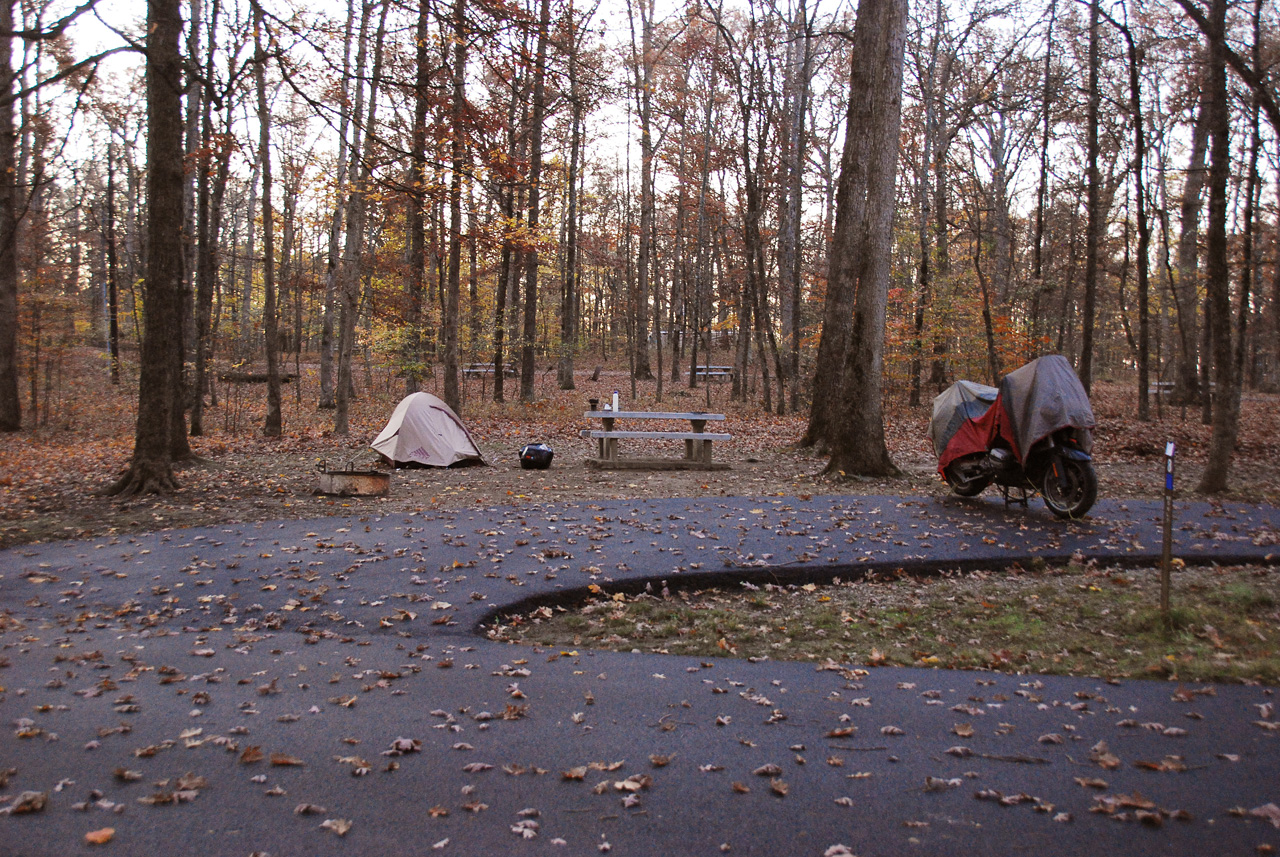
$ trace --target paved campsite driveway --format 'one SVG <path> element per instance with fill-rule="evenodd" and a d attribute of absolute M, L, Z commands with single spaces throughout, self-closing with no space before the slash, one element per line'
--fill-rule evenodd
<path fill-rule="evenodd" d="M 1280 743 L 1272 689 L 903 669 L 815 669 L 815 665 L 533 649 L 490 643 L 475 627 L 501 608 L 599 586 L 608 592 L 715 578 L 797 582 L 850 576 L 867 565 L 946 567 L 1072 555 L 1137 562 L 1158 555 L 1158 503 L 1104 501 L 1086 523 L 1057 523 L 1040 507 L 1006 510 L 999 502 L 862 497 L 769 498 L 595 503 L 241 525 L 19 548 L 0 554 L 0 792 L 12 806 L 23 791 L 47 794 L 43 811 L 0 816 L 0 854 L 269 855 L 498 854 L 822 855 L 838 843 L 856 854 L 1252 854 L 1259 845 L 1280 846 L 1280 831 L 1265 819 L 1232 813 L 1280 802 Z M 1179 503 L 1177 553 L 1189 559 L 1231 561 L 1268 559 L 1280 526 L 1280 509 Z M 84 845 L 85 833 L 115 828 L 106 846 Z M 1130 822 L 1089 811 L 1102 804 Z"/>

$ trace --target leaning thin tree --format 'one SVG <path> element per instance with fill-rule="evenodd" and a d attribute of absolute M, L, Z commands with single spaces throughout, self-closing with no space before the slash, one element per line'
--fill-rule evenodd
<path fill-rule="evenodd" d="M 183 116 L 180 99 L 184 86 L 180 48 L 181 29 L 180 0 L 149 0 L 146 47 L 146 83 L 148 114 L 147 164 L 147 261 L 143 290 L 144 322 L 140 361 L 139 399 L 134 453 L 127 472 L 109 489 L 109 494 L 163 493 L 177 488 L 173 470 L 172 431 L 175 409 L 180 409 L 178 371 L 181 360 L 181 309 L 183 197 Z"/>
<path fill-rule="evenodd" d="M 829 257 L 828 314 L 824 317 L 823 340 L 828 337 L 830 324 L 848 331 L 837 339 L 845 344 L 843 366 L 830 434 L 832 455 L 826 472 L 870 476 L 897 474 L 885 441 L 882 403 L 885 327 L 891 260 L 894 191 L 899 145 L 907 0 L 860 0 L 854 33 L 850 92 L 837 201 L 835 230 Z M 831 306 L 852 309 L 852 315 L 832 316 Z"/>

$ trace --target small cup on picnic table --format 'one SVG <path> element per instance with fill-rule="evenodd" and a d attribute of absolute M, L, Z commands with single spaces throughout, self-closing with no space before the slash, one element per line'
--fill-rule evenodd
<path fill-rule="evenodd" d="M 589 398 L 588 402 L 589 402 L 590 411 L 594 412 L 598 410 L 599 399 L 595 398 Z"/>

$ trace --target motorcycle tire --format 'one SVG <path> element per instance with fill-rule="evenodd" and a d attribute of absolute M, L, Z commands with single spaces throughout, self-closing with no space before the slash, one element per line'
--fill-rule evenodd
<path fill-rule="evenodd" d="M 973 497 L 981 493 L 990 483 L 991 478 L 980 474 L 967 478 L 962 474 L 967 470 L 977 471 L 977 463 L 972 459 L 963 459 L 952 462 L 944 470 L 944 477 L 953 493 L 962 497 Z"/>
<path fill-rule="evenodd" d="M 1055 516 L 1065 519 L 1081 518 L 1090 510 L 1097 497 L 1097 477 L 1092 462 L 1066 458 L 1059 458 L 1046 468 L 1042 481 L 1041 492 L 1046 505 Z M 1062 469 L 1060 478 L 1058 468 Z"/>

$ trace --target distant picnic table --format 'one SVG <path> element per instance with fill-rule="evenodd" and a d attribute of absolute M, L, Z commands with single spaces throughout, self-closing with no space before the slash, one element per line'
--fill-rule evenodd
<path fill-rule="evenodd" d="M 490 363 L 472 363 L 466 365 L 463 369 L 464 376 L 473 376 L 490 377 L 494 375 L 494 364 Z M 517 373 L 515 365 L 508 363 L 503 365 L 503 373 L 504 377 L 515 377 Z"/>
<path fill-rule="evenodd" d="M 600 469 L 627 470 L 717 470 L 729 469 L 728 463 L 713 461 L 713 442 L 733 439 L 731 434 L 705 432 L 706 423 L 724 421 L 724 415 L 700 412 L 600 411 L 585 411 L 584 418 L 601 420 L 602 429 L 581 430 L 580 436 L 596 440 L 598 455 L 596 459 L 588 459 L 587 464 Z M 619 441 L 629 439 L 676 439 L 685 441 L 683 458 L 622 457 Z M 619 430 L 614 427 L 617 420 L 687 421 L 691 425 L 688 431 Z"/>
<path fill-rule="evenodd" d="M 732 380 L 735 373 L 734 367 L 730 366 L 714 366 L 708 365 L 694 368 L 693 372 L 695 380 L 699 378 L 706 380 L 716 379 L 725 380 Z"/>

